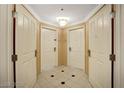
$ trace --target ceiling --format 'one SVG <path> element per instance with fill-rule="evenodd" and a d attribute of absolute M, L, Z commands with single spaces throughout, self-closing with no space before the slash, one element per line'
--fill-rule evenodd
<path fill-rule="evenodd" d="M 58 24 L 56 18 L 57 17 L 63 16 L 65 17 L 69 17 L 69 19 L 70 19 L 68 24 L 80 23 L 81 22 L 85 19 L 90 12 L 98 6 L 98 4 L 27 4 L 29 5 L 25 5 L 34 13 L 35 13 L 36 16 L 39 17 L 40 20 L 47 23 L 50 23 L 54 25 L 58 26 Z M 63 11 L 60 10 L 63 8 Z"/>

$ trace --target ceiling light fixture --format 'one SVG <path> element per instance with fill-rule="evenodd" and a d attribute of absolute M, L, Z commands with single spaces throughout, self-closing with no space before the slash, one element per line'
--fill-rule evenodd
<path fill-rule="evenodd" d="M 65 24 L 66 26 L 69 20 L 69 18 L 67 17 L 57 17 L 57 19 L 56 17 L 57 21 L 61 27 L 65 26 Z"/>

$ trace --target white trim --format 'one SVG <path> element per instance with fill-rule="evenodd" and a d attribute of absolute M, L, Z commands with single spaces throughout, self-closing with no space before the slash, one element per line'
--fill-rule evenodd
<path fill-rule="evenodd" d="M 13 22 L 12 11 L 13 5 L 8 5 L 8 17 L 7 15 L 8 19 L 8 22 L 7 20 L 8 26 L 8 34 L 7 35 L 8 39 L 7 42 L 8 40 L 7 44 L 8 48 L 7 47 L 8 56 L 7 54 L 8 58 L 8 77 L 9 87 L 14 87 L 13 84 L 14 86 L 13 75 L 13 63 L 11 59 L 11 57 L 13 50 Z"/>
<path fill-rule="evenodd" d="M 123 88 L 124 88 L 124 41 L 123 43 L 124 37 L 124 25 L 123 27 L 124 21 L 123 22 L 124 18 L 124 5 L 121 4 L 120 7 L 120 24 L 119 28 L 120 26 L 119 32 L 120 30 L 120 62 L 119 64 L 120 68 L 119 69 L 120 73 L 119 71 L 120 75 L 120 87 Z"/>
<path fill-rule="evenodd" d="M 104 4 L 100 4 L 90 12 L 84 20 L 85 23 L 87 20 L 88 20 L 96 13 L 104 6 Z"/>
<path fill-rule="evenodd" d="M 121 29 L 120 31 L 121 25 L 120 26 L 121 22 L 120 19 L 121 21 L 120 16 L 120 5 L 116 5 L 116 11 L 115 24 L 115 37 L 114 35 L 115 39 L 114 37 L 115 41 L 114 39 L 115 43 L 115 48 L 116 60 L 114 64 L 114 87 L 120 87 L 120 63 L 121 59 L 120 61 L 121 57 L 120 59 L 121 55 L 120 52 L 121 54 L 121 45 L 120 47 L 121 43 L 120 41 L 121 41 L 120 35 L 121 37 L 121 31 L 120 33 Z"/>
<path fill-rule="evenodd" d="M 90 12 L 84 19 L 85 20 L 75 23 L 69 25 L 69 26 L 79 24 L 87 22 L 93 15 L 101 9 L 104 5 L 105 4 L 100 4 Z"/>
<path fill-rule="evenodd" d="M 90 12 L 84 19 L 84 20 L 79 22 L 73 23 L 67 26 L 69 26 L 74 25 L 82 23 L 84 23 L 90 19 L 99 9 L 103 7 L 104 4 L 100 4 Z M 40 18 L 28 4 L 24 4 L 24 5 L 36 18 L 38 20 L 43 23 L 50 24 L 51 25 L 58 26 L 58 25 L 45 21 Z"/>
<path fill-rule="evenodd" d="M 40 15 L 37 15 L 31 7 L 27 4 L 23 4 L 25 8 L 29 11 L 30 11 L 30 12 L 36 19 L 42 23 L 49 24 L 50 25 L 57 26 L 59 26 L 52 23 L 42 20 L 39 16 Z"/>
<path fill-rule="evenodd" d="M 30 11 L 30 12 L 36 19 L 40 21 L 41 19 L 40 18 L 33 10 L 28 4 L 23 4 L 25 8 L 29 11 Z"/>

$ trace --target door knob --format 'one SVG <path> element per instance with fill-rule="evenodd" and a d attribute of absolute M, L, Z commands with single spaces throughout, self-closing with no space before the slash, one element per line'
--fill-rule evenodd
<path fill-rule="evenodd" d="M 56 39 L 53 40 L 56 41 Z"/>
<path fill-rule="evenodd" d="M 56 52 L 56 47 L 54 47 L 54 52 Z"/>
<path fill-rule="evenodd" d="M 88 52 L 88 56 L 91 57 L 91 50 L 89 48 Z"/>
<path fill-rule="evenodd" d="M 72 50 L 72 48 L 70 46 L 69 49 L 70 53 Z"/>
<path fill-rule="evenodd" d="M 35 50 L 35 57 L 37 57 L 37 50 Z"/>

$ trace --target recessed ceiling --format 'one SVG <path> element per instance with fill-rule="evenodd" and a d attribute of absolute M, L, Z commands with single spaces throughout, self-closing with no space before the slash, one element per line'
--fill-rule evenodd
<path fill-rule="evenodd" d="M 41 20 L 44 22 L 51 23 L 55 25 L 58 25 L 56 18 L 57 17 L 63 16 L 65 17 L 69 17 L 70 19 L 68 24 L 70 24 L 79 23 L 83 21 L 92 10 L 98 6 L 98 4 L 29 4 L 25 6 L 28 6 L 40 19 Z"/>

